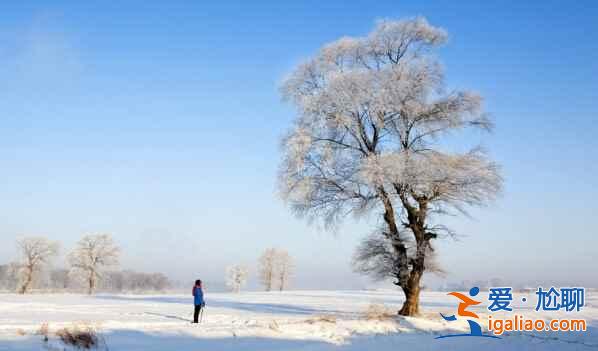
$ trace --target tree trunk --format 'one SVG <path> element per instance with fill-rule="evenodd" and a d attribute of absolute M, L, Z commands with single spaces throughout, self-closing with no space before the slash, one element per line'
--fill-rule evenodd
<path fill-rule="evenodd" d="M 279 291 L 283 291 L 285 286 L 285 282 L 286 278 L 285 279 L 286 271 L 283 269 L 280 273 L 279 287 Z"/>
<path fill-rule="evenodd" d="M 273 276 L 271 272 L 272 268 L 270 268 L 270 272 L 268 272 L 267 276 L 267 280 L 266 291 L 268 291 L 268 292 L 272 290 L 272 284 Z"/>
<path fill-rule="evenodd" d="M 88 293 L 89 295 L 93 294 L 93 293 L 95 286 L 95 280 L 94 273 L 91 273 L 89 279 L 89 284 Z"/>
<path fill-rule="evenodd" d="M 393 205 L 384 189 L 380 187 L 379 191 L 385 210 L 383 217 L 388 226 L 389 231 L 388 236 L 392 241 L 392 245 L 399 262 L 398 266 L 399 272 L 398 280 L 395 284 L 401 286 L 405 294 L 406 298 L 404 305 L 398 313 L 405 316 L 412 316 L 418 313 L 419 305 L 419 284 L 421 276 L 423 272 L 423 260 L 421 266 L 419 264 L 409 272 L 408 263 L 409 259 L 407 255 L 407 249 L 400 237 L 396 221 Z M 421 268 L 421 270 L 415 268 Z"/>
<path fill-rule="evenodd" d="M 29 288 L 30 285 L 32 281 L 33 271 L 33 269 L 29 268 L 27 269 L 27 273 L 25 281 L 21 287 L 19 291 L 20 294 L 25 294 Z"/>
<path fill-rule="evenodd" d="M 416 316 L 419 312 L 419 302 L 420 286 L 421 274 L 417 272 L 413 271 L 410 276 L 407 282 L 402 287 L 406 299 L 402 307 L 397 314 L 404 316 Z"/>

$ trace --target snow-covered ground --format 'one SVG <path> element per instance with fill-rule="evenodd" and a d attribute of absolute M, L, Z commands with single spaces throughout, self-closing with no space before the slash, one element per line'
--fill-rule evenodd
<path fill-rule="evenodd" d="M 585 332 L 539 333 L 523 332 L 506 333 L 501 339 L 466 337 L 441 339 L 435 340 L 435 336 L 458 330 L 464 332 L 468 330 L 465 322 L 444 322 L 437 312 L 455 314 L 456 299 L 439 292 L 424 292 L 422 296 L 423 316 L 416 318 L 397 318 L 378 320 L 365 319 L 364 314 L 370 304 L 384 305 L 390 309 L 396 310 L 402 302 L 401 294 L 394 291 L 295 291 L 287 292 L 224 294 L 206 294 L 207 304 L 202 325 L 190 325 L 192 310 L 190 295 L 107 295 L 89 296 L 65 294 L 48 295 L 44 294 L 26 295 L 0 294 L 0 350 L 60 350 L 64 348 L 54 336 L 45 344 L 38 332 L 42 323 L 48 323 L 50 335 L 60 328 L 83 322 L 97 327 L 111 351 L 194 350 L 415 350 L 598 350 L 598 300 L 590 292 L 586 297 L 586 306 L 582 311 L 566 317 L 587 319 L 589 329 Z M 525 306 L 514 304 L 517 313 L 532 317 L 556 318 L 554 313 L 536 314 L 531 304 Z M 484 308 L 472 309 L 484 315 Z"/>

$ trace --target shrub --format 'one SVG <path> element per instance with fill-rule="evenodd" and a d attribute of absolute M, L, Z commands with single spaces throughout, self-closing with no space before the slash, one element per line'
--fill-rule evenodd
<path fill-rule="evenodd" d="M 370 304 L 366 309 L 365 314 L 364 312 L 365 319 L 370 320 L 383 320 L 394 319 L 397 314 L 390 309 L 383 305 L 379 304 Z"/>
<path fill-rule="evenodd" d="M 42 323 L 37 333 L 39 335 L 43 336 L 43 341 L 46 342 L 49 340 L 49 327 L 48 323 Z"/>
<path fill-rule="evenodd" d="M 319 322 L 336 323 L 337 319 L 336 316 L 332 315 L 319 315 L 317 316 L 313 316 L 315 317 L 306 320 L 307 323 L 309 324 L 313 324 L 317 322 Z"/>
<path fill-rule="evenodd" d="M 70 328 L 63 328 L 57 331 L 56 334 L 65 345 L 72 346 L 79 349 L 87 349 L 96 348 L 99 343 L 99 338 L 96 330 L 92 327 L 88 325 L 80 324 L 75 324 Z"/>

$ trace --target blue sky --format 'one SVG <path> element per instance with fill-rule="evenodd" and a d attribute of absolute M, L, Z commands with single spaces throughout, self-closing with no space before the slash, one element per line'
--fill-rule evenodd
<path fill-rule="evenodd" d="M 275 180 L 279 157 L 278 142 L 293 118 L 293 109 L 281 102 L 277 87 L 285 73 L 325 43 L 344 35 L 365 35 L 377 19 L 422 15 L 450 32 L 450 42 L 438 52 L 446 68 L 448 88 L 477 90 L 485 97 L 486 107 L 497 124 L 496 132 L 482 142 L 502 165 L 506 181 L 504 195 L 490 207 L 473 211 L 473 218 L 448 218 L 455 229 L 467 235 L 458 242 L 438 243 L 441 260 L 448 268 L 447 280 L 456 281 L 499 277 L 512 282 L 541 281 L 558 284 L 595 285 L 598 240 L 595 223 L 598 163 L 597 90 L 598 2 L 488 2 L 353 1 L 266 2 L 128 1 L 110 3 L 87 1 L 25 1 L 0 4 L 0 194 L 0 263 L 15 259 L 14 239 L 26 235 L 44 235 L 61 241 L 66 252 L 84 232 L 111 232 L 123 249 L 123 266 L 143 270 L 161 270 L 183 280 L 198 276 L 219 280 L 226 265 L 241 262 L 254 266 L 261 249 L 270 246 L 286 247 L 297 260 L 296 287 L 346 288 L 363 286 L 368 281 L 352 274 L 348 262 L 358 239 L 369 231 L 367 222 L 349 222 L 335 235 L 323 233 L 292 217 L 276 195 Z"/>

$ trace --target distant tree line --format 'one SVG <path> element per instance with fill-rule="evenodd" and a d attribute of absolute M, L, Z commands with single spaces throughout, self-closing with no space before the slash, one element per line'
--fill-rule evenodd
<path fill-rule="evenodd" d="M 6 264 L 0 264 L 0 290 L 7 291 L 14 291 L 24 294 L 34 289 L 57 291 L 79 291 L 84 289 L 89 295 L 97 291 L 112 292 L 160 291 L 170 288 L 174 284 L 162 273 L 145 273 L 128 270 L 115 270 L 119 263 L 120 250 L 109 235 L 100 234 L 98 235 L 86 235 L 79 241 L 67 256 L 67 268 L 52 268 L 52 261 L 59 254 L 60 246 L 58 242 L 41 237 L 28 237 L 17 240 L 17 246 L 19 257 L 17 261 Z"/>
<path fill-rule="evenodd" d="M 161 273 L 147 273 L 115 269 L 119 264 L 120 250 L 110 236 L 105 234 L 87 235 L 80 239 L 66 257 L 66 267 L 55 267 L 51 264 L 60 252 L 60 243 L 41 237 L 28 237 L 17 240 L 19 259 L 14 262 L 0 265 L 0 291 L 12 291 L 24 294 L 32 290 L 53 291 L 84 291 L 90 294 L 97 292 L 126 292 L 161 291 L 180 286 Z M 293 260 L 286 250 L 275 248 L 267 248 L 258 259 L 258 279 L 266 291 L 277 290 L 282 291 L 289 287 L 294 271 Z M 247 282 L 250 268 L 238 264 L 227 267 L 225 281 L 230 290 L 238 293 Z"/>
<path fill-rule="evenodd" d="M 155 291 L 162 291 L 166 289 L 171 288 L 173 284 L 168 277 L 161 273 L 146 273 L 129 270 L 124 270 L 122 271 L 113 271 L 105 272 L 104 277 L 101 281 L 99 288 L 104 291 L 115 292 Z"/>
<path fill-rule="evenodd" d="M 94 292 L 112 292 L 116 293 L 127 292 L 158 291 L 163 291 L 173 287 L 173 282 L 165 275 L 161 273 L 148 273 L 129 270 L 115 271 L 104 271 Z M 56 268 L 41 271 L 36 275 L 32 285 L 28 291 L 34 290 L 57 291 L 79 291 L 84 290 L 88 292 L 88 286 L 77 277 L 74 277 L 68 269 L 62 268 Z M 7 264 L 0 264 L 0 291 L 19 291 L 21 285 L 17 266 L 14 262 Z"/>

